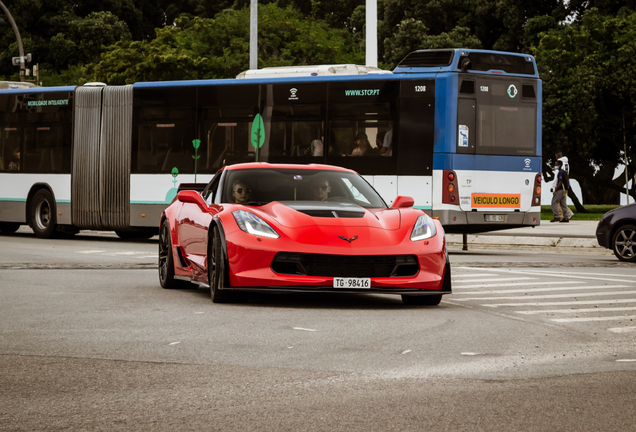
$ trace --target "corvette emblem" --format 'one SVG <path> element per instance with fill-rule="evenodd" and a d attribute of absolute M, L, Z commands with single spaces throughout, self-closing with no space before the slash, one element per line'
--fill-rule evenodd
<path fill-rule="evenodd" d="M 350 243 L 358 238 L 358 236 L 357 235 L 350 238 L 344 237 L 346 236 L 338 235 L 338 237 L 344 240 L 345 240 Z"/>

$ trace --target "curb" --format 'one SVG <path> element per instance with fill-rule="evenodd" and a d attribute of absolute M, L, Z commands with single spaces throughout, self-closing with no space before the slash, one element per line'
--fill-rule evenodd
<path fill-rule="evenodd" d="M 598 249 L 600 250 L 605 249 L 600 246 L 595 238 L 546 237 L 512 236 L 482 235 L 467 235 L 468 245 L 491 246 L 496 247 L 505 245 L 512 246 L 556 247 L 581 248 Z M 460 234 L 446 234 L 446 240 L 449 245 L 463 245 L 463 236 Z"/>

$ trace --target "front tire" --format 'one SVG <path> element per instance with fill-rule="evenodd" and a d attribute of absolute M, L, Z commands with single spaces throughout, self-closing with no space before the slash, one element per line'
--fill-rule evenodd
<path fill-rule="evenodd" d="M 30 207 L 29 224 L 33 230 L 36 237 L 43 238 L 50 238 L 54 235 L 56 228 L 56 204 L 50 191 L 46 189 L 39 189 L 34 195 Z"/>
<path fill-rule="evenodd" d="M 441 294 L 439 295 L 422 295 L 418 296 L 402 295 L 402 300 L 405 305 L 416 305 L 433 306 L 437 306 L 441 302 L 442 296 Z"/>
<path fill-rule="evenodd" d="M 218 227 L 214 227 L 212 235 L 210 249 L 208 255 L 208 272 L 211 298 L 213 303 L 226 303 L 232 301 L 233 297 L 231 293 L 223 289 L 227 279 L 227 270 L 226 261 L 223 255 L 223 247 L 219 229 Z"/>
<path fill-rule="evenodd" d="M 618 259 L 625 262 L 636 262 L 636 225 L 624 225 L 619 228 L 613 236 L 612 245 L 613 252 Z"/>
<path fill-rule="evenodd" d="M 116 230 L 115 232 L 120 239 L 129 240 L 142 240 L 149 239 L 155 235 L 157 235 L 156 229 L 151 229 L 149 230 L 142 230 L 124 231 L 120 231 Z"/>
<path fill-rule="evenodd" d="M 159 277 L 160 285 L 166 289 L 187 288 L 192 286 L 187 282 L 175 279 L 174 264 L 174 260 L 172 250 L 172 244 L 169 221 L 166 219 L 162 225 L 159 235 L 159 260 L 158 264 L 159 270 Z"/>
<path fill-rule="evenodd" d="M 18 223 L 7 222 L 4 222 L 0 223 L 0 233 L 14 233 L 20 228 L 20 224 Z"/>

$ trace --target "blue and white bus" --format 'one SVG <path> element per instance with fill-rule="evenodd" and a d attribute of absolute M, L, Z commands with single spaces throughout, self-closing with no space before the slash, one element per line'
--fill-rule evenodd
<path fill-rule="evenodd" d="M 173 199 L 180 183 L 207 182 L 222 165 L 250 161 L 281 163 L 318 163 L 344 166 L 360 172 L 390 204 L 399 195 L 413 196 L 416 206 L 439 218 L 448 233 L 471 233 L 540 224 L 541 115 L 541 84 L 533 56 L 480 50 L 444 49 L 416 51 L 408 55 L 392 72 L 354 65 L 308 66 L 292 68 L 270 68 L 244 72 L 234 79 L 135 83 L 127 86 L 94 85 L 0 90 L 0 231 L 13 232 L 22 224 L 30 224 L 37 236 L 48 237 L 60 230 L 73 233 L 80 229 L 115 230 L 122 238 L 155 234 L 162 209 Z M 250 136 L 255 119 L 264 123 L 262 147 L 254 146 Z"/>

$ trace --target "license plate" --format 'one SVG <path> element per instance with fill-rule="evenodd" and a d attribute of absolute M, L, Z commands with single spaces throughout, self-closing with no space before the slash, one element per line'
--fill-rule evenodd
<path fill-rule="evenodd" d="M 333 278 L 333 288 L 350 289 L 371 289 L 371 282 L 370 278 Z"/>
<path fill-rule="evenodd" d="M 485 221 L 488 222 L 505 222 L 505 215 L 499 214 L 488 214 L 486 215 L 485 216 Z"/>

